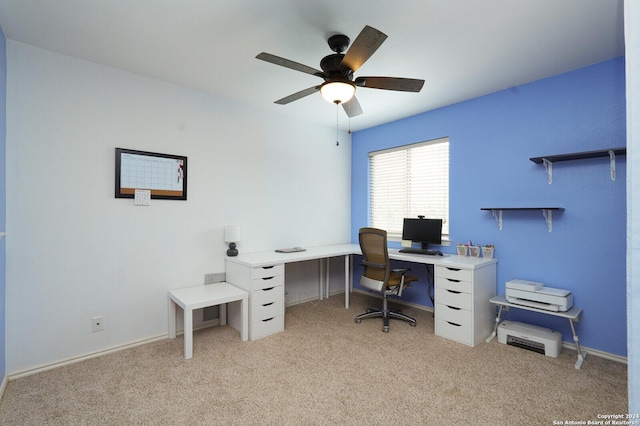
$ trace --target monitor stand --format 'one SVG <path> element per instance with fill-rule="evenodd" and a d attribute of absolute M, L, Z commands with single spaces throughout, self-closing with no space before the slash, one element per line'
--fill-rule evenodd
<path fill-rule="evenodd" d="M 429 255 L 442 255 L 442 254 L 439 250 L 429 249 L 428 247 L 428 243 L 426 243 L 422 242 L 421 245 L 422 250 L 423 250 Z"/>

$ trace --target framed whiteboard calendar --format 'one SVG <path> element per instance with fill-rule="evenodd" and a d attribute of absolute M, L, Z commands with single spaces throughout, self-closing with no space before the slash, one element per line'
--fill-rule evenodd
<path fill-rule="evenodd" d="M 152 199 L 187 200 L 187 157 L 119 148 L 115 149 L 115 198 L 134 198 L 136 189 L 150 190 Z"/>

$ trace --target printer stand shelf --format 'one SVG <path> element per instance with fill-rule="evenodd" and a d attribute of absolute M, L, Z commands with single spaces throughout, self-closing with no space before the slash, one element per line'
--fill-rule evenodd
<path fill-rule="evenodd" d="M 528 306 L 509 303 L 504 295 L 500 295 L 490 299 L 490 302 L 499 306 L 497 317 L 496 317 L 494 329 L 492 333 L 486 340 L 487 343 L 491 341 L 496 336 L 498 326 L 501 320 L 501 316 L 503 308 L 507 308 L 507 310 L 511 307 L 540 313 L 564 318 L 568 319 L 570 324 L 574 340 L 578 354 L 578 358 L 574 368 L 580 369 L 584 360 L 587 355 L 587 352 L 582 350 L 579 343 L 579 339 L 576 333 L 574 323 L 578 321 L 582 311 L 582 309 L 575 306 L 565 312 L 550 311 Z"/>

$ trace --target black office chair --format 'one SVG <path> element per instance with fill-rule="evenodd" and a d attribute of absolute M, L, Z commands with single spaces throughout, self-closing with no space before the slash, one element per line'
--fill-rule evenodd
<path fill-rule="evenodd" d="M 389 332 L 389 319 L 392 318 L 407 321 L 412 326 L 416 326 L 416 319 L 403 314 L 398 310 L 389 310 L 388 305 L 388 295 L 394 295 L 400 297 L 404 289 L 408 287 L 411 283 L 417 281 L 417 277 L 404 275 L 411 269 L 391 269 L 391 263 L 388 255 L 387 242 L 387 231 L 374 228 L 360 228 L 359 233 L 359 241 L 364 259 L 361 263 L 364 267 L 364 271 L 359 283 L 364 288 L 381 293 L 383 300 L 382 308 L 370 308 L 364 313 L 357 316 L 354 321 L 359 324 L 363 319 L 372 318 L 383 318 L 383 332 Z"/>

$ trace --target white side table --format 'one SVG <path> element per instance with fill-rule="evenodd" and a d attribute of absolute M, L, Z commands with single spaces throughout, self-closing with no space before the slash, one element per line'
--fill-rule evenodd
<path fill-rule="evenodd" d="M 226 282 L 218 283 L 178 289 L 169 292 L 169 338 L 176 338 L 176 304 L 184 310 L 184 355 L 186 360 L 192 358 L 193 352 L 193 310 L 213 306 L 220 305 L 219 312 L 220 325 L 226 325 L 226 304 L 233 302 L 240 303 L 241 327 L 241 340 L 245 342 L 248 338 L 248 293 Z"/>

